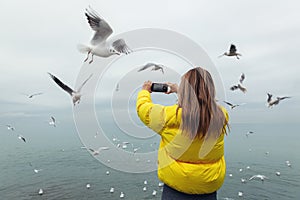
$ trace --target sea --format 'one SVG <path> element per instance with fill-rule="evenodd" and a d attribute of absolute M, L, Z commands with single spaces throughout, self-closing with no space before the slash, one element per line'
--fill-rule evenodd
<path fill-rule="evenodd" d="M 155 170 L 147 173 L 131 173 L 119 171 L 109 167 L 95 159 L 87 149 L 81 148 L 83 146 L 77 133 L 75 125 L 71 124 L 67 126 L 62 123 L 53 128 L 46 123 L 34 126 L 25 123 L 16 127 L 16 131 L 11 131 L 2 126 L 0 130 L 0 200 L 57 199 L 61 200 L 86 199 L 111 199 L 120 199 L 121 191 L 126 196 L 122 199 L 136 200 L 149 199 L 161 199 L 162 189 L 159 185 L 160 181 Z M 222 188 L 217 191 L 218 199 L 273 200 L 300 200 L 300 168 L 299 143 L 300 139 L 299 124 L 230 124 L 230 131 L 225 139 L 226 178 Z M 248 179 L 253 176 L 259 174 L 267 177 L 264 181 Z M 23 135 L 26 139 L 26 143 L 18 139 L 18 129 L 24 129 Z M 39 188 L 43 189 L 43 195 L 38 194 Z M 42 169 L 37 174 L 33 169 Z M 118 136 L 118 132 L 114 129 L 114 135 Z M 248 130 L 254 132 L 247 135 Z M 113 186 L 114 192 L 109 192 Z M 85 187 L 90 183 L 90 188 Z M 152 194 L 155 189 L 156 195 Z M 275 173 L 280 171 L 280 175 Z"/>

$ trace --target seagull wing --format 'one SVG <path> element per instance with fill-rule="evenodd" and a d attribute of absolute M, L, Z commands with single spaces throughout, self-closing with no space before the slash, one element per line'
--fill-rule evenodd
<path fill-rule="evenodd" d="M 57 85 L 58 85 L 64 90 L 72 96 L 73 91 L 74 93 L 73 89 L 72 89 L 59 80 L 59 79 L 50 73 L 48 71 L 48 73 L 53 80 L 54 80 Z"/>
<path fill-rule="evenodd" d="M 231 44 L 229 52 L 231 53 L 235 53 L 237 50 L 236 51 L 236 46 L 233 44 Z"/>
<path fill-rule="evenodd" d="M 238 83 L 238 87 L 244 94 L 247 90 L 247 89 L 241 85 L 239 84 Z"/>
<path fill-rule="evenodd" d="M 288 96 L 284 96 L 286 97 L 278 97 L 279 100 L 283 100 L 288 98 L 292 98 Z"/>
<path fill-rule="evenodd" d="M 267 93 L 268 99 L 267 97 L 267 101 L 269 104 L 272 100 L 272 97 L 273 95 L 269 93 Z"/>
<path fill-rule="evenodd" d="M 119 39 L 117 40 L 112 43 L 112 47 L 118 52 L 120 53 L 124 53 L 127 54 L 131 52 L 131 50 L 128 46 L 123 39 Z"/>
<path fill-rule="evenodd" d="M 240 82 L 242 84 L 245 78 L 245 74 L 243 72 L 240 77 L 239 83 Z"/>
<path fill-rule="evenodd" d="M 78 89 L 78 92 L 80 92 L 82 88 L 92 76 L 94 74 L 91 74 L 81 85 Z"/>
<path fill-rule="evenodd" d="M 35 96 L 43 94 L 42 92 L 38 92 L 40 93 L 35 93 L 30 96 Z"/>
<path fill-rule="evenodd" d="M 100 43 L 103 41 L 104 41 L 112 34 L 113 30 L 105 20 L 100 18 L 98 14 L 90 7 L 88 8 L 90 9 L 86 9 L 86 13 L 85 14 L 87 18 L 88 22 L 90 26 L 95 32 L 95 33 L 91 41 L 91 44 L 95 45 Z"/>
<path fill-rule="evenodd" d="M 230 87 L 230 90 L 234 91 L 235 90 L 239 88 L 238 86 L 234 85 Z"/>

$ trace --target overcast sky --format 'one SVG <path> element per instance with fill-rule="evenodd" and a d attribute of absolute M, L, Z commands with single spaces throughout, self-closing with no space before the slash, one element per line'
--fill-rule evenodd
<path fill-rule="evenodd" d="M 23 1 L 11 0 L 7 1 L 1 0 L 0 5 L 1 10 L 0 15 L 1 30 L 0 35 L 1 72 L 0 85 L 1 92 L 0 101 L 1 122 L 6 123 L 13 117 L 29 117 L 33 115 L 41 115 L 52 110 L 71 109 L 70 98 L 51 81 L 47 74 L 49 70 L 71 86 L 75 85 L 76 78 L 82 66 L 85 55 L 78 52 L 76 46 L 80 43 L 88 43 L 93 33 L 88 24 L 84 14 L 84 9 L 91 5 L 111 26 L 116 34 L 142 28 L 155 28 L 168 29 L 185 35 L 197 43 L 204 49 L 215 65 L 223 82 L 226 99 L 234 103 L 246 103 L 245 105 L 230 112 L 232 123 L 269 123 L 288 122 L 299 123 L 300 100 L 299 91 L 300 80 L 298 77 L 300 73 L 299 61 L 300 33 L 300 3 L 296 1 L 261 1 L 257 0 L 247 1 L 230 0 L 180 1 L 171 0 L 167 1 L 155 0 L 150 1 L 132 0 L 125 1 L 109 0 L 86 1 L 56 0 L 47 1 L 29 0 Z M 266 107 L 266 92 L 270 92 L 275 96 L 292 96 L 292 98 L 284 101 L 272 109 Z M 249 91 L 245 94 L 238 92 L 230 92 L 229 87 L 237 82 L 242 71 L 246 76 L 244 84 Z M 231 43 L 235 44 L 242 55 L 240 60 L 226 57 L 218 58 L 218 56 L 227 51 Z M 32 99 L 28 99 L 20 93 L 34 93 L 43 92 L 45 94 Z M 122 73 L 114 74 L 118 79 L 122 79 Z M 101 101 L 101 93 L 97 94 L 97 100 Z"/>

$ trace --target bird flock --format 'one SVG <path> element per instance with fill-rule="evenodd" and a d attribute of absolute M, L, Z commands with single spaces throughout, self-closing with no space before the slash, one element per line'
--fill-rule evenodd
<path fill-rule="evenodd" d="M 94 55 L 105 59 L 106 58 L 112 56 L 126 55 L 132 52 L 126 42 L 123 38 L 115 39 L 109 39 L 113 32 L 111 26 L 95 11 L 90 7 L 85 10 L 85 16 L 90 27 L 94 32 L 91 40 L 89 44 L 79 44 L 78 47 L 79 52 L 86 54 L 84 61 L 90 64 L 94 62 Z M 69 86 L 61 81 L 58 77 L 49 72 L 47 72 L 56 85 L 68 94 L 71 98 L 74 107 L 80 103 L 82 95 L 82 90 L 87 83 L 92 78 L 93 74 L 90 74 L 77 89 L 73 89 Z M 138 67 L 137 73 L 150 69 L 155 72 L 156 71 L 160 73 L 165 74 L 167 67 L 163 64 L 151 62 L 148 62 Z M 111 139 L 114 141 L 117 148 L 127 149 L 130 144 L 133 154 L 134 154 L 142 148 L 140 147 L 136 147 L 128 141 L 121 141 L 115 136 Z M 232 85 L 229 89 L 232 91 L 241 91 L 243 94 L 247 92 L 244 82 L 246 77 L 242 72 L 237 83 Z M 267 93 L 267 106 L 271 108 L 279 104 L 279 102 L 285 99 L 292 98 L 288 96 L 277 97 L 274 99 L 272 94 Z M 228 51 L 218 57 L 226 56 L 238 58 L 239 60 L 242 55 L 236 51 L 238 50 L 235 45 L 231 44 Z M 18 139 L 26 144 L 27 139 L 21 134 L 18 131 L 12 124 L 7 124 L 3 126 L 9 131 L 14 134 L 15 132 Z M 109 147 L 81 147 L 87 150 L 94 156 L 98 156 L 102 154 L 100 152 L 109 150 Z M 251 176 L 249 179 L 243 178 L 241 180 L 242 184 L 252 180 L 259 180 L 263 182 L 269 178 L 264 175 L 259 174 Z M 236 104 L 225 100 L 223 102 L 231 108 L 229 109 L 234 109 L 247 103 Z M 30 94 L 24 94 L 27 98 L 32 99 L 45 93 L 42 92 L 37 92 Z M 57 127 L 57 121 L 54 116 L 50 116 L 50 120 L 46 122 L 53 127 Z M 32 163 L 29 163 L 35 174 L 40 173 L 44 169 L 39 169 L 33 166 Z M 146 179 L 143 184 L 143 188 L 141 190 L 145 192 L 150 188 L 146 187 L 148 183 Z M 44 190 L 41 187 L 36 194 L 41 195 L 44 195 Z M 125 198 L 126 194 L 122 190 L 119 197 L 121 198 Z M 254 134 L 253 130 L 246 133 L 247 137 Z M 115 187 L 111 187 L 108 192 L 115 193 Z M 91 189 L 93 185 L 87 183 L 85 188 Z M 154 189 L 152 192 L 152 196 L 156 196 L 158 191 Z M 119 82 L 114 90 L 118 92 L 120 88 Z M 290 161 L 286 161 L 286 166 L 291 167 Z M 162 189 L 163 183 L 159 182 L 158 187 Z M 243 192 L 238 192 L 239 197 L 243 197 Z M 279 176 L 281 175 L 278 170 L 275 175 Z M 110 171 L 106 171 L 106 175 L 110 175 Z M 98 132 L 93 136 L 97 139 Z M 229 178 L 233 176 L 233 174 L 229 174 Z M 136 162 L 140 161 L 137 157 Z M 250 169 L 249 165 L 246 169 Z"/>
<path fill-rule="evenodd" d="M 237 83 L 229 87 L 230 91 L 235 92 L 235 91 L 239 91 L 245 94 L 247 93 L 247 89 L 244 83 L 247 76 L 243 73 L 241 73 Z M 288 96 L 277 97 L 274 99 L 272 94 L 267 92 L 267 96 L 266 103 L 268 108 L 271 108 L 279 104 L 279 102 L 285 99 L 291 98 L 292 97 Z M 263 183 L 270 178 L 265 175 L 261 174 L 255 174 L 248 178 L 244 177 L 240 178 L 240 182 L 244 184 L 245 184 L 250 181 L 258 180 L 262 182 Z M 220 56 L 219 57 L 226 56 L 237 57 L 235 58 L 240 59 L 241 54 L 237 52 L 237 47 L 233 44 L 231 44 L 230 47 L 229 52 L 226 52 Z M 231 110 L 246 104 L 247 103 L 238 103 L 240 104 L 233 103 L 227 100 L 224 100 L 223 103 L 230 107 Z M 246 138 L 252 137 L 252 135 L 257 135 L 252 131 L 247 131 L 245 134 Z M 237 196 L 240 197 L 244 197 L 244 191 L 238 191 Z M 286 161 L 286 166 L 290 167 L 292 166 L 290 162 L 291 161 Z M 277 171 L 273 175 L 280 176 L 281 176 L 281 172 Z M 228 175 L 230 179 L 234 177 L 232 173 L 229 173 Z M 243 168 L 241 168 L 237 171 L 242 172 L 243 172 Z M 250 171 L 250 166 L 247 166 L 246 169 Z M 268 150 L 265 154 L 267 157 L 269 154 Z M 231 198 L 226 197 L 222 199 L 233 199 Z M 249 148 L 249 152 L 253 151 Z"/>

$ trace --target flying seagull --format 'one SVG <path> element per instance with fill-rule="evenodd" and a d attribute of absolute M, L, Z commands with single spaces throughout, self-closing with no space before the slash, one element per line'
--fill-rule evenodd
<path fill-rule="evenodd" d="M 229 51 L 230 52 L 225 52 L 225 53 L 219 56 L 219 57 L 226 56 L 236 56 L 237 59 L 239 59 L 238 55 L 239 56 L 243 56 L 239 53 L 237 53 L 237 50 L 235 45 L 233 44 L 231 44 Z"/>
<path fill-rule="evenodd" d="M 243 72 L 240 76 L 239 83 L 236 85 L 231 86 L 230 89 L 231 90 L 233 91 L 238 89 L 242 91 L 244 94 L 247 90 L 242 84 L 245 79 L 245 75 Z"/>
<path fill-rule="evenodd" d="M 9 125 L 9 124 L 5 125 L 7 127 L 7 130 L 14 131 L 16 129 L 13 126 Z M 4 125 L 3 126 L 4 126 Z"/>
<path fill-rule="evenodd" d="M 274 105 L 278 105 L 280 101 L 288 98 L 292 98 L 288 96 L 280 97 L 276 97 L 276 99 L 274 100 L 272 100 L 272 95 L 268 93 L 267 92 L 268 98 L 267 99 L 268 107 L 273 107 Z"/>
<path fill-rule="evenodd" d="M 18 135 L 18 139 L 19 139 L 26 143 L 26 140 L 22 135 Z"/>
<path fill-rule="evenodd" d="M 238 104 L 233 104 L 227 101 L 222 101 L 225 103 L 230 106 L 231 109 L 233 109 L 237 107 L 245 104 L 246 103 Z"/>
<path fill-rule="evenodd" d="M 82 94 L 80 93 L 82 88 L 87 82 L 90 78 L 91 78 L 92 74 L 88 77 L 76 91 L 72 89 L 59 80 L 59 79 L 50 73 L 48 71 L 48 73 L 53 80 L 54 80 L 57 85 L 58 85 L 72 97 L 73 104 L 75 107 L 75 105 L 80 103 L 80 101 Z"/>
<path fill-rule="evenodd" d="M 241 83 L 239 84 L 242 84 L 245 78 L 245 74 L 243 72 L 240 76 L 239 82 Z"/>
<path fill-rule="evenodd" d="M 39 93 L 27 94 L 22 93 L 22 94 L 27 96 L 29 98 L 33 98 L 35 96 L 41 95 L 44 93 L 40 92 Z"/>
<path fill-rule="evenodd" d="M 51 125 L 55 127 L 56 127 L 56 121 L 54 117 L 52 115 L 50 118 L 49 125 Z"/>
<path fill-rule="evenodd" d="M 108 147 L 100 147 L 96 150 L 95 150 L 91 148 L 88 149 L 93 153 L 94 157 L 95 156 L 100 154 L 100 151 L 104 150 L 108 150 L 110 148 Z"/>
<path fill-rule="evenodd" d="M 93 56 L 95 55 L 101 57 L 108 57 L 115 54 L 119 55 L 123 53 L 124 54 L 129 54 L 131 51 L 123 39 L 111 40 L 106 41 L 108 40 L 107 39 L 113 32 L 112 28 L 109 25 L 103 18 L 99 17 L 99 16 L 90 6 L 87 10 L 86 8 L 85 16 L 87 17 L 88 22 L 90 26 L 95 32 L 91 41 L 90 40 L 90 45 L 81 45 L 83 44 L 78 45 L 78 47 L 79 51 L 83 53 L 87 53 L 87 58 L 83 61 L 85 62 L 89 59 L 89 55 L 92 54 L 92 58 L 89 62 L 90 65 L 93 61 Z"/>
<path fill-rule="evenodd" d="M 148 68 L 152 67 L 151 71 L 154 71 L 161 70 L 161 71 L 164 75 L 164 68 L 165 66 L 161 64 L 149 63 L 146 64 L 139 69 L 138 72 L 145 70 Z"/>
<path fill-rule="evenodd" d="M 250 136 L 248 135 L 255 133 L 253 131 L 249 131 L 246 133 L 246 137 Z"/>
<path fill-rule="evenodd" d="M 267 179 L 269 178 L 264 175 L 257 174 L 259 175 L 255 175 L 249 178 L 249 181 L 255 179 L 259 179 L 263 182 L 266 178 Z"/>

